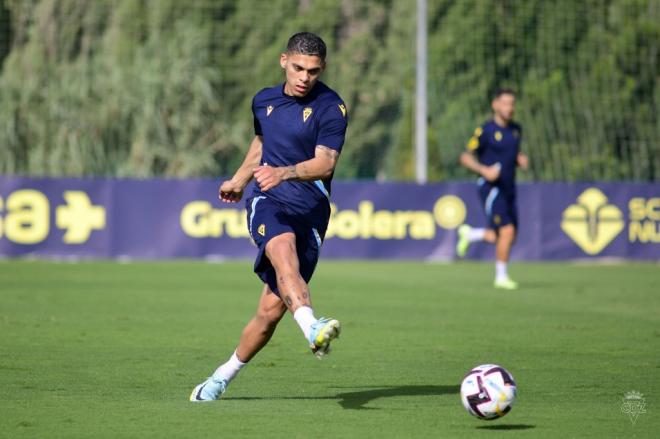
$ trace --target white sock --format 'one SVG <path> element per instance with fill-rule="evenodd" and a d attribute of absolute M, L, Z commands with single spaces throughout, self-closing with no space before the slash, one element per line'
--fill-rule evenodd
<path fill-rule="evenodd" d="M 484 238 L 486 233 L 486 229 L 484 228 L 472 228 L 467 235 L 467 238 L 470 243 L 478 241 L 482 241 Z"/>
<path fill-rule="evenodd" d="M 508 279 L 507 262 L 497 260 L 495 266 L 496 264 L 496 281 L 500 281 Z"/>
<path fill-rule="evenodd" d="M 301 306 L 294 312 L 293 316 L 296 321 L 303 332 L 306 339 L 309 340 L 311 329 L 312 324 L 316 322 L 317 320 L 313 313 L 312 308 L 307 306 Z"/>
<path fill-rule="evenodd" d="M 228 361 L 223 364 L 219 367 L 216 370 L 213 374 L 213 378 L 218 381 L 225 380 L 229 383 L 247 363 L 244 363 L 239 360 L 235 351 Z"/>

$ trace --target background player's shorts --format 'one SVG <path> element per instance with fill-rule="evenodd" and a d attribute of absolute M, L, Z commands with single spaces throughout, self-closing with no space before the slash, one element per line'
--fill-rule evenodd
<path fill-rule="evenodd" d="M 296 237 L 296 246 L 299 263 L 299 270 L 302 277 L 307 283 L 310 281 L 319 258 L 321 244 L 326 230 L 318 230 L 302 222 L 293 215 L 286 213 L 279 204 L 264 196 L 257 196 L 246 201 L 248 229 L 253 241 L 259 249 L 254 265 L 254 271 L 263 282 L 267 284 L 271 290 L 279 296 L 275 271 L 265 252 L 266 244 L 273 238 L 283 233 L 292 232 Z"/>
<path fill-rule="evenodd" d="M 518 217 L 515 193 L 509 193 L 500 189 L 500 188 L 488 185 L 482 185 L 479 189 L 481 199 L 484 210 L 491 228 L 496 229 L 509 224 L 513 224 L 517 229 L 518 221 Z"/>

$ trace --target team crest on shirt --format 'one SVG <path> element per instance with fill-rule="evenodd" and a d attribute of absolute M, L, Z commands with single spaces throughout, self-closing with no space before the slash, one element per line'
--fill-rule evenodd
<path fill-rule="evenodd" d="M 494 136 L 496 141 L 498 141 L 498 142 L 502 140 L 502 136 L 503 137 L 501 132 L 500 131 L 496 131 Z"/>
<path fill-rule="evenodd" d="M 306 122 L 307 120 L 311 115 L 313 111 L 311 107 L 305 107 L 303 111 L 303 122 Z"/>
<path fill-rule="evenodd" d="M 346 112 L 347 112 L 346 108 L 344 104 L 338 104 L 338 106 L 340 110 L 342 113 L 343 117 L 346 117 Z"/>
<path fill-rule="evenodd" d="M 271 114 L 274 108 L 272 105 L 268 105 L 266 109 L 267 117 Z"/>
<path fill-rule="evenodd" d="M 513 130 L 512 133 L 515 138 L 519 138 L 520 136 L 520 131 L 518 130 Z"/>
<path fill-rule="evenodd" d="M 265 224 L 261 224 L 258 228 L 257 231 L 261 236 L 265 236 Z"/>

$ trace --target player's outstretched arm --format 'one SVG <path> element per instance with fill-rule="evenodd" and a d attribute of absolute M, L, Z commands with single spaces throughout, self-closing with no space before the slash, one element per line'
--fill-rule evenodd
<path fill-rule="evenodd" d="M 475 173 L 481 176 L 487 180 L 492 182 L 499 178 L 501 167 L 498 163 L 488 166 L 481 164 L 474 155 L 473 153 L 467 152 L 463 152 L 460 157 L 460 162 L 462 166 Z"/>
<path fill-rule="evenodd" d="M 527 171 L 529 168 L 529 159 L 527 155 L 521 152 L 520 152 L 517 157 L 517 164 L 522 170 Z"/>
<path fill-rule="evenodd" d="M 317 145 L 315 151 L 315 157 L 309 160 L 304 161 L 291 166 L 281 167 L 259 166 L 254 169 L 254 176 L 259 184 L 262 191 L 266 191 L 275 187 L 283 181 L 290 180 L 307 181 L 323 179 L 332 175 L 336 166 L 339 156 L 339 152 L 331 148 L 321 145 Z"/>
<path fill-rule="evenodd" d="M 219 189 L 219 199 L 225 202 L 234 203 L 240 201 L 242 197 L 244 189 L 251 180 L 253 176 L 253 170 L 261 162 L 263 139 L 259 136 L 255 136 L 250 145 L 249 149 L 243 162 L 232 178 L 222 183 Z"/>

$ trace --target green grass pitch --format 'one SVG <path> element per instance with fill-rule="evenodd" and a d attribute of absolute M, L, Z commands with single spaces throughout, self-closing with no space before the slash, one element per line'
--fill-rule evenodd
<path fill-rule="evenodd" d="M 331 355 L 321 362 L 312 356 L 291 316 L 285 317 L 270 344 L 241 372 L 221 401 L 195 405 L 187 400 L 191 389 L 232 353 L 244 325 L 254 312 L 261 288 L 248 263 L 209 264 L 196 262 L 131 263 L 97 262 L 75 263 L 0 261 L 0 437 L 76 438 L 81 437 L 307 438 L 572 437 L 657 437 L 660 424 L 660 267 L 656 264 L 589 265 L 513 263 L 511 275 L 523 285 L 518 292 L 501 292 L 491 288 L 492 264 L 468 262 L 444 265 L 407 262 L 321 262 L 311 286 L 316 314 L 337 317 L 344 330 Z M 460 403 L 458 388 L 464 373 L 480 363 L 497 363 L 507 368 L 516 379 L 519 391 L 518 401 L 506 418 L 483 422 L 469 416 Z M 633 421 L 621 410 L 625 393 L 635 390 L 643 394 L 646 410 Z"/>

